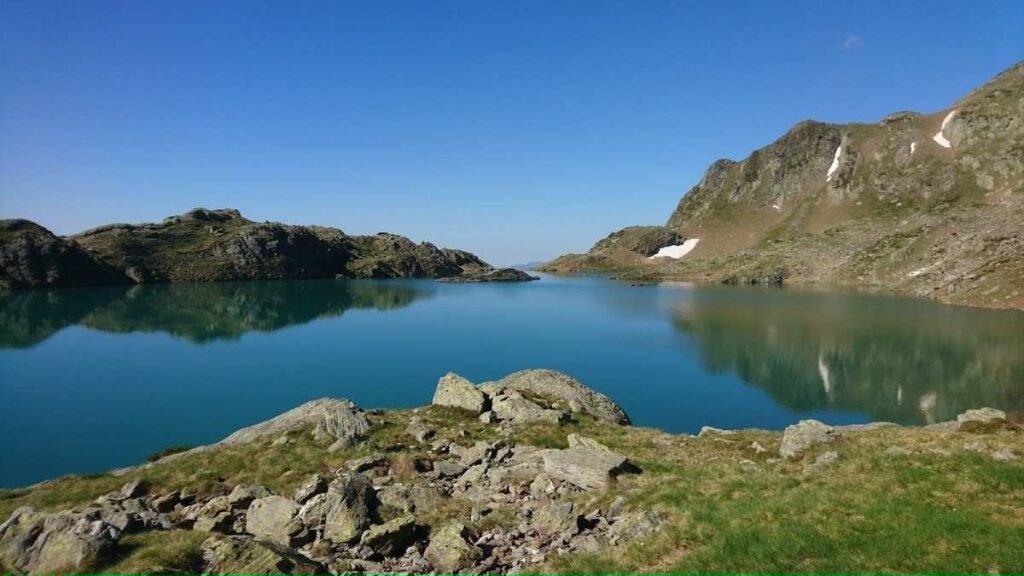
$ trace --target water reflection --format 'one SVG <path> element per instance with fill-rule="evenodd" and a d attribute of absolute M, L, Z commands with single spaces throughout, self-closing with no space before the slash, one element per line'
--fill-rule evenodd
<path fill-rule="evenodd" d="M 778 402 L 794 410 L 849 410 L 867 413 L 872 419 L 909 423 L 927 423 L 952 419 L 966 407 L 997 406 L 1007 410 L 1015 420 L 1024 420 L 1024 313 L 950 307 L 927 302 L 875 296 L 777 291 L 764 291 L 755 298 L 740 290 L 696 291 L 679 303 L 673 319 L 676 328 L 693 337 L 702 361 L 710 372 L 731 372 L 768 393 Z"/>
<path fill-rule="evenodd" d="M 0 348 L 31 348 L 67 326 L 80 325 L 107 332 L 163 332 L 199 344 L 224 339 L 236 339 L 251 331 L 269 332 L 323 318 L 336 317 L 351 309 L 391 310 L 404 307 L 433 294 L 435 288 L 431 283 L 372 281 L 304 281 L 141 285 L 126 287 L 85 288 L 44 290 L 0 290 Z"/>

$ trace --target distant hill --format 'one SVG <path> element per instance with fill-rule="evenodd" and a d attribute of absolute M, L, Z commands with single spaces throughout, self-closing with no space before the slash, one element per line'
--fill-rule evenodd
<path fill-rule="evenodd" d="M 249 221 L 236 210 L 209 210 L 201 208 L 151 224 L 112 224 L 63 238 L 28 220 L 0 220 L 0 287 L 40 287 L 193 281 L 258 280 L 298 278 L 365 278 L 450 277 L 491 267 L 470 252 L 439 248 L 427 242 L 417 244 L 405 237 L 386 233 L 369 236 L 350 236 L 335 228 Z"/>
<path fill-rule="evenodd" d="M 540 268 L 552 272 L 604 271 L 625 277 L 672 278 L 711 282 L 744 283 L 814 282 L 826 284 L 882 287 L 898 292 L 956 303 L 1024 309 L 1024 61 L 1006 70 L 947 109 L 928 115 L 909 112 L 894 113 L 876 124 L 831 124 L 803 121 L 777 140 L 740 161 L 718 160 L 709 167 L 701 181 L 684 195 L 664 226 L 628 227 L 600 241 L 587 253 L 565 255 Z M 652 257 L 661 250 L 678 257 Z"/>

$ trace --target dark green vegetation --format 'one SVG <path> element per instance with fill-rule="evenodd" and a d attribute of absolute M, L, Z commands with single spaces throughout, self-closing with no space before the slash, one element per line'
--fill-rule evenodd
<path fill-rule="evenodd" d="M 93 229 L 68 238 L 59 238 L 43 228 L 24 220 L 0 220 L 0 288 L 95 285 L 185 281 L 268 280 L 295 278 L 368 278 L 449 277 L 491 268 L 476 256 L 461 250 L 441 249 L 427 242 L 416 244 L 405 237 L 383 233 L 372 236 L 350 236 L 337 229 L 317 226 L 293 226 L 270 222 L 258 223 L 244 218 L 235 210 L 208 210 L 200 208 L 155 224 L 115 224 Z"/>
<path fill-rule="evenodd" d="M 698 436 L 673 436 L 651 429 L 621 427 L 578 416 L 563 426 L 537 424 L 518 426 L 505 440 L 514 444 L 564 449 L 568 432 L 582 433 L 629 457 L 643 472 L 621 476 L 609 488 L 577 494 L 576 501 L 582 511 L 608 506 L 616 496 L 624 497 L 626 509 L 659 511 L 667 518 L 664 527 L 651 537 L 590 553 L 551 557 L 535 571 L 571 573 L 602 572 L 867 572 L 1018 573 L 1024 570 L 1024 498 L 1024 465 L 1020 459 L 1003 461 L 993 458 L 995 451 L 1021 448 L 1024 433 L 1012 427 L 977 433 L 957 431 L 955 426 L 924 428 L 883 427 L 844 431 L 843 438 L 788 460 L 777 457 L 783 434 L 755 430 Z M 237 446 L 225 446 L 138 469 L 121 476 L 68 477 L 32 488 L 0 492 L 0 517 L 6 518 L 16 507 L 27 505 L 46 511 L 81 506 L 137 477 L 150 481 L 152 494 L 187 489 L 200 497 L 227 493 L 238 484 L 260 484 L 279 494 L 289 494 L 313 473 L 329 475 L 352 459 L 385 451 L 399 480 L 415 476 L 418 463 L 439 459 L 427 444 L 415 444 L 405 431 L 413 414 L 408 410 L 372 414 L 370 438 L 360 446 L 329 453 L 326 441 L 315 441 L 307 430 L 290 432 L 286 443 L 271 438 Z M 210 534 L 175 529 L 123 537 L 112 556 L 94 569 L 106 572 L 142 572 L 157 566 L 183 570 L 198 570 L 201 544 Z M 465 445 L 502 438 L 497 429 L 459 411 L 434 406 L 417 414 L 441 439 Z M 449 517 L 468 522 L 471 502 L 454 497 L 418 521 L 436 525 Z M 479 521 L 481 527 L 516 523 L 516 518 L 497 515 Z M 814 464 L 825 451 L 837 452 L 839 459 L 827 464 Z M 384 509 L 382 521 L 398 513 Z"/>
<path fill-rule="evenodd" d="M 685 194 L 664 227 L 629 227 L 599 242 L 586 254 L 567 254 L 542 268 L 554 272 L 605 271 L 629 279 L 682 279 L 707 282 L 750 283 L 796 282 L 874 287 L 961 304 L 1024 309 L 1024 66 L 1021 62 L 945 110 L 928 116 L 906 112 L 889 115 L 881 123 L 836 125 L 809 121 L 800 123 L 781 138 L 740 161 L 718 160 L 709 167 L 702 180 Z M 669 258 L 648 259 L 653 247 L 642 240 L 659 234 L 661 246 L 677 244 L 668 235 L 701 240 L 695 250 L 677 262 Z M 932 139 L 939 132 L 952 144 L 947 149 Z M 829 175 L 838 148 L 840 152 L 833 174 Z"/>

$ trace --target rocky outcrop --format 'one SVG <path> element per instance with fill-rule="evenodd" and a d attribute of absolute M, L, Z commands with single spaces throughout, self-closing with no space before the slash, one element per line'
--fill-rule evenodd
<path fill-rule="evenodd" d="M 207 572 L 215 574 L 321 574 L 327 571 L 325 567 L 290 549 L 270 542 L 260 541 L 248 536 L 214 536 L 202 543 L 202 550 Z"/>
<path fill-rule="evenodd" d="M 539 277 L 531 275 L 523 271 L 511 268 L 493 269 L 486 268 L 478 271 L 466 272 L 459 275 L 440 278 L 439 281 L 449 283 L 474 283 L 497 282 L 518 282 L 539 280 Z"/>
<path fill-rule="evenodd" d="M 439 380 L 432 401 L 433 405 L 453 407 L 469 411 L 478 414 L 482 413 L 489 404 L 487 397 L 481 392 L 469 381 L 456 374 L 449 372 Z"/>
<path fill-rule="evenodd" d="M 15 219 L 11 220 L 0 220 L 0 288 L 55 287 L 122 284 L 130 281 L 124 274 L 94 257 L 75 242 L 57 237 L 43 227 L 26 220 Z"/>
<path fill-rule="evenodd" d="M 0 287 L 31 287 L 193 281 L 257 280 L 301 278 L 337 278 L 452 277 L 492 268 L 469 252 L 439 248 L 427 242 L 417 244 L 405 237 L 383 233 L 373 236 L 350 236 L 337 229 L 317 226 L 294 226 L 271 222 L 252 222 L 235 210 L 211 210 L 199 208 L 156 224 L 114 224 L 95 228 L 67 238 L 59 238 L 43 228 L 25 220 L 0 220 Z M 493 279 L 510 278 L 503 272 Z"/>
<path fill-rule="evenodd" d="M 464 409 L 481 415 L 484 422 L 539 423 L 559 424 L 566 421 L 570 414 L 584 414 L 599 420 L 627 426 L 631 422 L 622 408 L 606 396 L 589 388 L 567 375 L 555 370 L 522 370 L 497 381 L 484 383 L 477 387 L 467 380 L 453 373 L 446 374 L 439 382 L 434 395 L 433 404 Z"/>
<path fill-rule="evenodd" d="M 814 445 L 831 443 L 841 438 L 841 433 L 834 428 L 815 420 L 803 420 L 798 423 L 787 427 L 784 432 L 779 452 L 783 458 L 795 458 Z"/>
<path fill-rule="evenodd" d="M 1000 429 L 1007 425 L 1006 413 L 1000 410 L 988 407 L 974 409 L 966 411 L 957 417 L 957 426 L 958 430 L 968 432 L 982 432 Z"/>
<path fill-rule="evenodd" d="M 351 402 L 343 399 L 323 398 L 309 402 L 264 422 L 238 430 L 222 440 L 219 444 L 243 444 L 272 435 L 276 436 L 291 431 L 307 427 L 313 428 L 315 434 L 328 436 L 343 445 L 350 445 L 369 431 L 370 425 L 365 413 L 357 406 Z"/>

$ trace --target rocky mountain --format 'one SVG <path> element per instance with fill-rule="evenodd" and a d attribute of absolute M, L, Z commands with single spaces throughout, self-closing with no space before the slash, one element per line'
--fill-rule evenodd
<path fill-rule="evenodd" d="M 427 242 L 417 244 L 399 235 L 383 233 L 372 236 L 350 236 L 335 228 L 248 221 L 236 210 L 210 210 L 199 208 L 181 215 L 169 217 L 160 223 L 107 225 L 66 238 L 58 238 L 44 228 L 24 220 L 0 220 L 0 287 L 29 287 L 199 281 L 257 280 L 299 278 L 365 278 L 450 277 L 491 268 L 470 252 L 439 248 Z"/>
<path fill-rule="evenodd" d="M 931 114 L 896 112 L 876 124 L 833 124 L 803 121 L 777 140 L 740 161 L 718 160 L 710 166 L 701 180 L 685 194 L 663 227 L 630 227 L 608 236 L 587 253 L 562 256 L 542 268 L 552 272 L 611 271 L 626 277 L 674 278 L 708 282 L 751 283 L 805 282 L 887 288 L 900 293 L 971 305 L 1024 308 L 1024 65 L 1022 61 L 944 110 Z M 651 257 L 661 249 L 673 246 L 668 257 Z"/>

